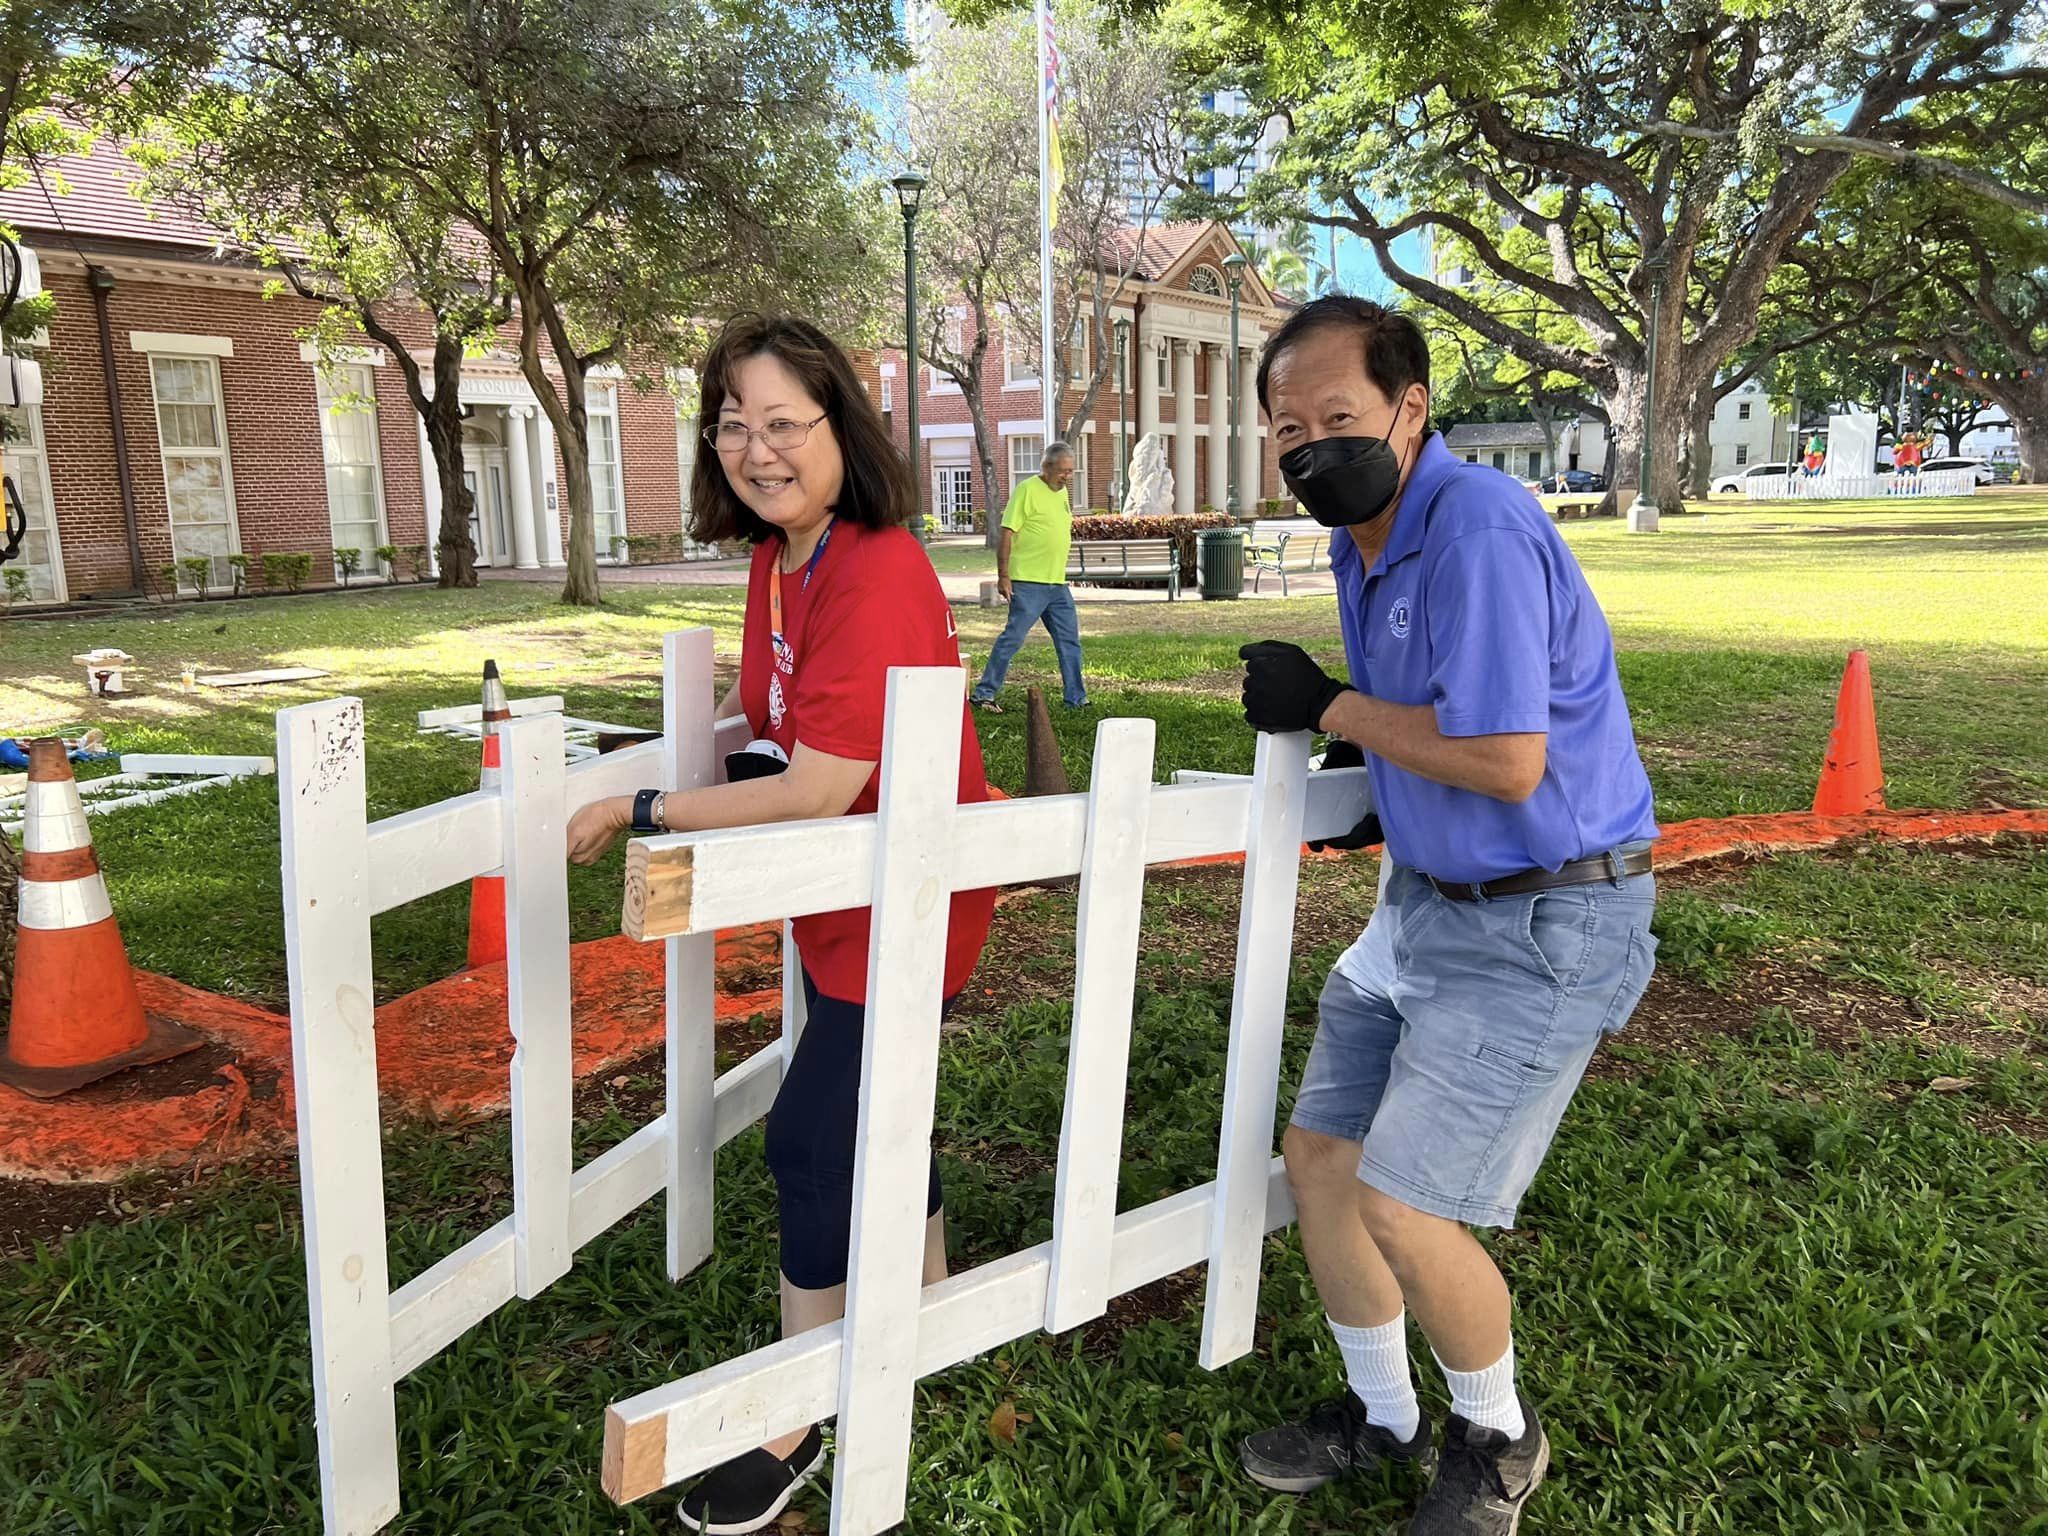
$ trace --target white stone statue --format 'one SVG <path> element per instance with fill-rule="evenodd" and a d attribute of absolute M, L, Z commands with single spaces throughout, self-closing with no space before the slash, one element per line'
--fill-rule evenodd
<path fill-rule="evenodd" d="M 1149 433 L 1138 442 L 1130 466 L 1130 482 L 1122 506 L 1122 515 L 1137 517 L 1170 515 L 1174 509 L 1174 483 L 1165 444 L 1157 433 Z"/>

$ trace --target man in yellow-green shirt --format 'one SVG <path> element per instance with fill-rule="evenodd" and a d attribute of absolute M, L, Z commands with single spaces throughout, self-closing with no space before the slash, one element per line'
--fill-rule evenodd
<path fill-rule="evenodd" d="M 1046 449 L 1038 472 L 1019 483 L 1004 512 L 998 552 L 998 588 L 1009 604 L 1008 620 L 970 697 L 977 708 L 1000 713 L 996 699 L 1011 661 L 1036 623 L 1042 620 L 1052 640 L 1060 667 L 1064 703 L 1072 709 L 1086 705 L 1077 611 L 1065 579 L 1072 520 L 1068 488 L 1076 464 L 1072 448 L 1054 441 Z"/>

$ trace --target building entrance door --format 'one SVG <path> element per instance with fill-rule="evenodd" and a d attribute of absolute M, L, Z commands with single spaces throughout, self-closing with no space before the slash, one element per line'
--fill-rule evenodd
<path fill-rule="evenodd" d="M 467 443 L 464 448 L 464 478 L 472 496 L 471 530 L 479 566 L 510 563 L 513 557 L 508 515 L 506 455 L 502 448 Z"/>

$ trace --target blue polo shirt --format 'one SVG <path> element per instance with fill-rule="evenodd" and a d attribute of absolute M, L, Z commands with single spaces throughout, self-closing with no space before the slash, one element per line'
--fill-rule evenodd
<path fill-rule="evenodd" d="M 1397 863 L 1445 880 L 1474 883 L 1538 867 L 1548 868 L 1657 835 L 1650 786 L 1638 754 L 1606 620 L 1567 545 L 1535 499 L 1508 475 L 1460 460 L 1431 432 L 1403 491 L 1387 546 L 1368 571 L 1348 535 L 1333 537 L 1331 558 L 1352 686 L 1389 703 L 1433 706 L 1439 729 L 1448 737 L 1547 731 L 1547 763 L 1539 788 L 1517 805 L 1425 779 L 1367 751 L 1367 765 L 1389 852 Z"/>

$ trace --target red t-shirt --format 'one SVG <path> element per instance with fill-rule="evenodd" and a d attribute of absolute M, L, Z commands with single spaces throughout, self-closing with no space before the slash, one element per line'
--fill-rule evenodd
<path fill-rule="evenodd" d="M 929 559 L 915 538 L 903 529 L 872 530 L 837 521 L 808 578 L 801 570 L 782 577 L 785 635 L 794 664 L 770 696 L 775 674 L 769 615 L 769 572 L 785 546 L 775 537 L 755 549 L 749 582 L 740 674 L 740 699 L 753 736 L 773 740 L 792 756 L 798 742 L 836 757 L 881 762 L 888 672 L 891 667 L 962 666 L 952 613 Z M 870 908 L 797 918 L 794 932 L 804 965 L 822 995 L 857 1004 L 866 1003 Z M 954 894 L 944 972 L 947 997 L 962 989 L 979 958 L 992 921 L 995 891 L 985 889 Z M 978 803 L 989 799 L 982 754 L 963 686 L 958 803 Z M 879 766 L 845 814 L 870 814 L 878 808 Z"/>

